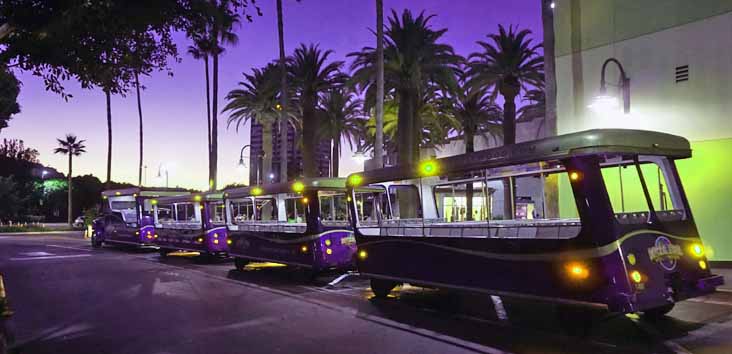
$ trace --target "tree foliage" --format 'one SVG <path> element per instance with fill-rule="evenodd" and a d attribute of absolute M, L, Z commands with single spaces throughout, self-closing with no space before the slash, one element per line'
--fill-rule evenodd
<path fill-rule="evenodd" d="M 3 157 L 16 160 L 20 160 L 34 163 L 38 163 L 39 152 L 35 149 L 29 147 L 25 147 L 23 140 L 15 139 L 8 139 L 4 138 L 0 147 L 0 157 Z"/>
<path fill-rule="evenodd" d="M 7 69 L 4 65 L 0 64 L 0 131 L 8 126 L 8 122 L 12 117 L 14 115 L 20 113 L 20 106 L 17 100 L 17 98 L 20 92 L 20 82 L 11 71 Z"/>

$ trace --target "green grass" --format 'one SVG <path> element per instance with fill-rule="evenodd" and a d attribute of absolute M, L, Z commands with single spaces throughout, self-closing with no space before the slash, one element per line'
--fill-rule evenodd
<path fill-rule="evenodd" d="M 9 226 L 5 225 L 0 227 L 0 233 L 13 233 L 34 232 L 38 232 L 61 231 L 69 231 L 74 229 L 70 227 L 56 228 L 49 228 L 39 225 L 30 225 L 26 226 L 18 225 Z"/>

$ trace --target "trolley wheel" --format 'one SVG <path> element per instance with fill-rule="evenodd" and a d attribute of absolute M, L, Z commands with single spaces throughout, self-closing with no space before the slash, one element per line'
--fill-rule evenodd
<path fill-rule="evenodd" d="M 102 246 L 102 241 L 98 239 L 99 238 L 95 235 L 92 235 L 91 240 L 91 244 L 93 248 L 101 248 Z"/>
<path fill-rule="evenodd" d="M 167 258 L 168 254 L 171 252 L 169 249 L 163 248 L 159 248 L 159 252 L 160 258 Z"/>
<path fill-rule="evenodd" d="M 646 310 L 641 313 L 641 317 L 646 320 L 655 321 L 661 319 L 673 309 L 676 303 L 671 303 L 665 305 L 650 309 Z"/>
<path fill-rule="evenodd" d="M 370 284 L 371 288 L 373 293 L 374 293 L 376 298 L 382 299 L 387 297 L 390 293 L 398 284 L 398 283 L 390 281 L 372 278 L 371 277 Z"/>
<path fill-rule="evenodd" d="M 249 262 L 249 260 L 242 258 L 235 258 L 234 260 L 234 264 L 237 271 L 242 272 L 243 272 L 246 266 Z"/>

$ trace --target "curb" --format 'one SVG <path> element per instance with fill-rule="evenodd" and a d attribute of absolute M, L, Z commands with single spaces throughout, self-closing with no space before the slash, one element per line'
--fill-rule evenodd
<path fill-rule="evenodd" d="M 24 232 L 16 232 L 0 233 L 0 236 L 15 236 L 36 235 L 42 235 L 65 234 L 76 234 L 83 235 L 84 231 L 82 230 L 71 230 L 67 231 L 46 231 Z"/>

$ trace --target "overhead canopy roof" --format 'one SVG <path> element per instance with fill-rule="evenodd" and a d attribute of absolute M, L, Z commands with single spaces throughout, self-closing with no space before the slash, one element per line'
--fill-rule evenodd
<path fill-rule="evenodd" d="M 692 156 L 688 140 L 679 136 L 652 131 L 617 129 L 595 129 L 531 141 L 432 160 L 435 168 L 439 169 L 438 174 L 458 173 L 512 165 L 590 155 L 649 155 L 666 156 L 674 158 L 686 158 Z M 421 175 L 419 163 L 384 168 L 357 173 L 350 176 L 358 175 L 361 185 L 373 183 L 415 178 Z"/>
<path fill-rule="evenodd" d="M 181 188 L 167 188 L 141 187 L 133 187 L 130 188 L 106 190 L 102 192 L 102 196 L 130 196 L 132 195 L 148 197 L 156 197 L 167 196 L 180 195 L 191 194 L 188 190 Z"/>
<path fill-rule="evenodd" d="M 270 195 L 274 194 L 302 192 L 310 190 L 316 190 L 320 191 L 331 190 L 341 190 L 345 191 L 346 187 L 346 178 L 304 178 L 298 180 L 286 183 L 278 183 L 259 186 L 240 187 L 229 189 L 224 191 L 227 198 L 237 198 L 261 195 Z M 297 189 L 301 186 L 297 184 L 301 184 L 302 190 Z"/>
<path fill-rule="evenodd" d="M 223 191 L 214 191 L 212 192 L 200 193 L 184 195 L 171 196 L 163 197 L 156 199 L 158 204 L 163 203 L 163 204 L 172 203 L 194 202 L 207 201 L 219 201 L 223 199 Z"/>

